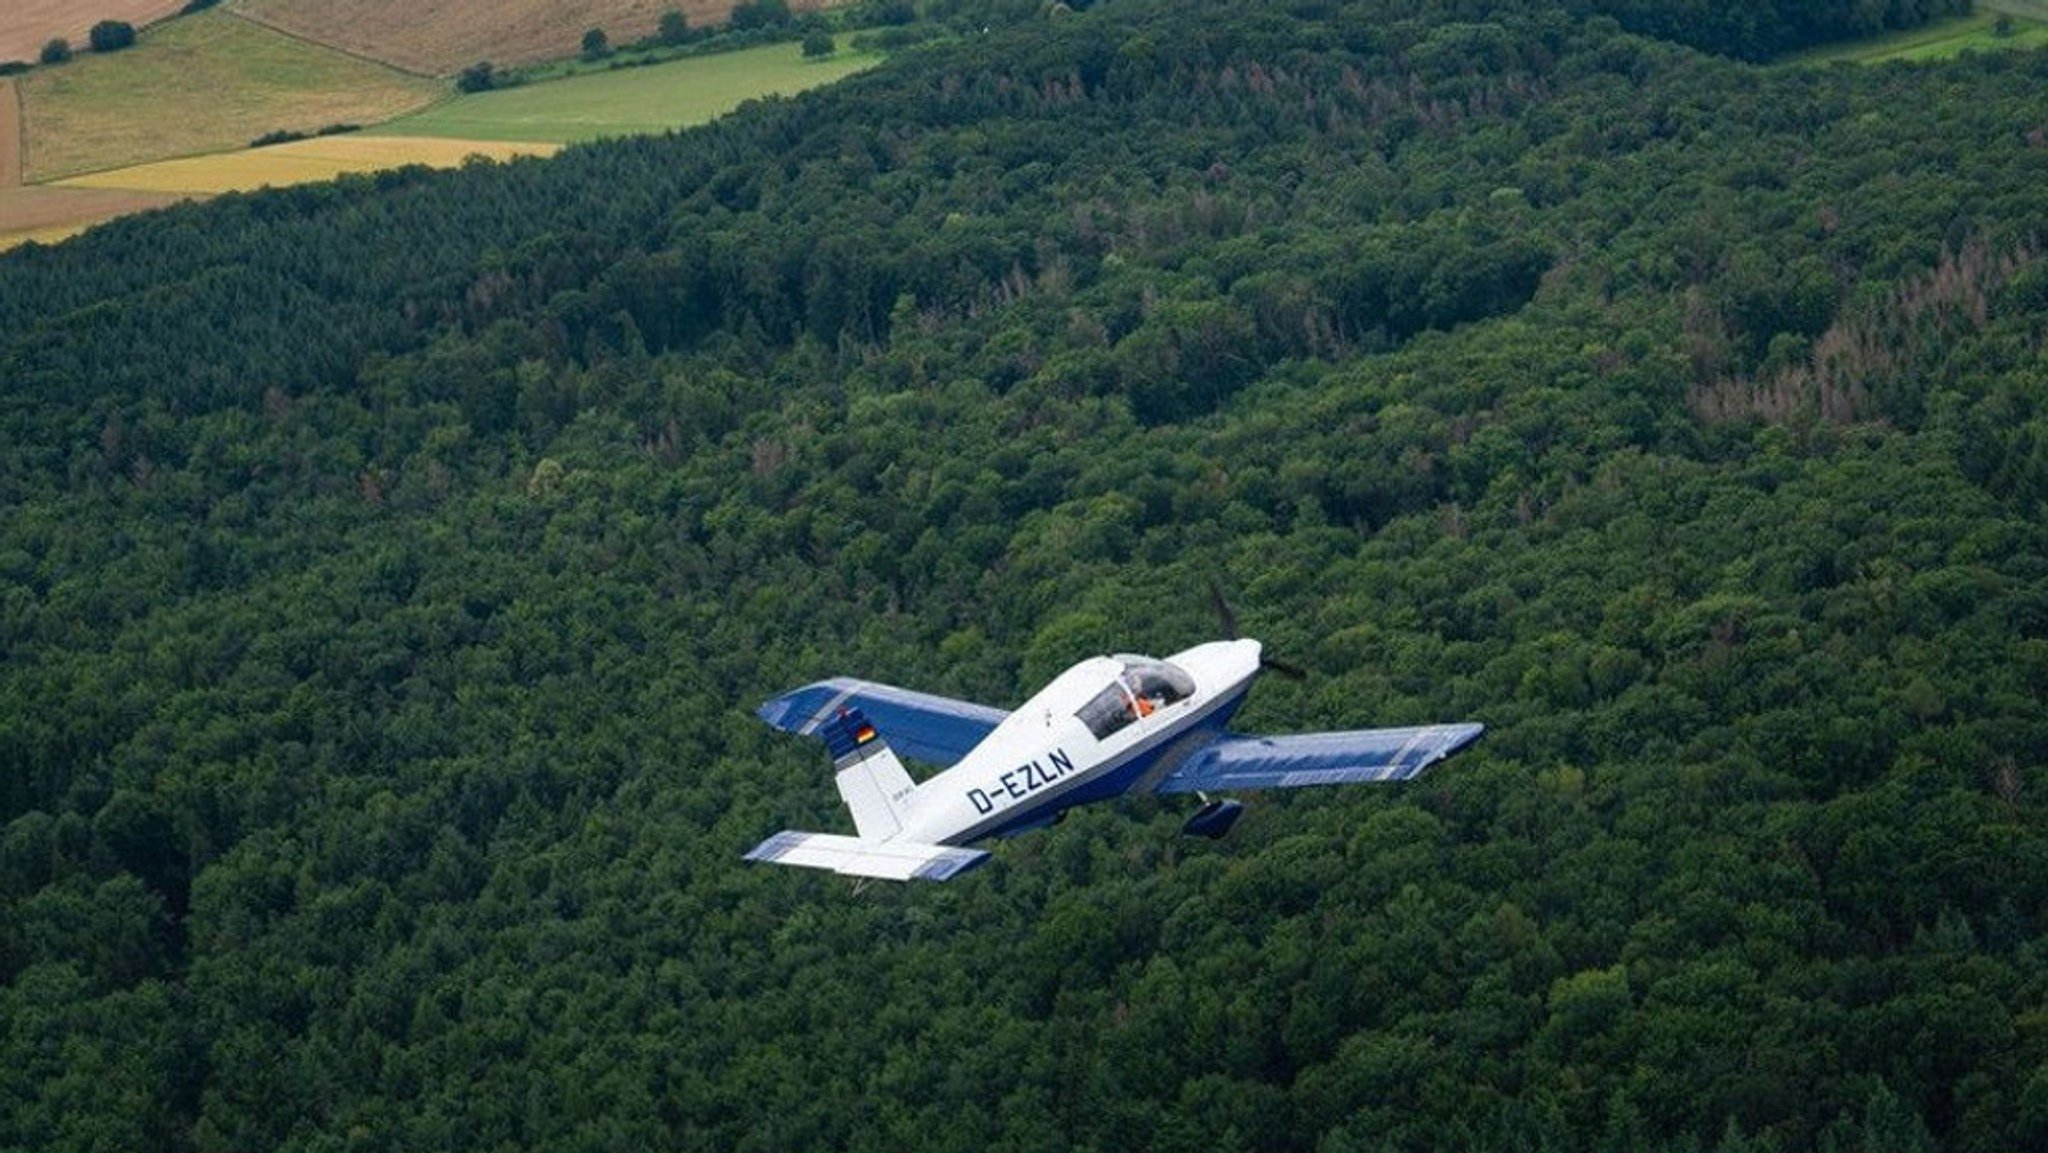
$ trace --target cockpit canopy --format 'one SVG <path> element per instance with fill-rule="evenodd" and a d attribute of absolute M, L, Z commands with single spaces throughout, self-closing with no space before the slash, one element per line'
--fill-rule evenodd
<path fill-rule="evenodd" d="M 1195 692 L 1195 682 L 1184 670 L 1168 662 L 1132 654 L 1119 654 L 1114 658 L 1122 667 L 1122 671 L 1112 683 L 1077 711 L 1077 715 L 1098 739 L 1105 739 L 1139 719 L 1187 698 Z"/>

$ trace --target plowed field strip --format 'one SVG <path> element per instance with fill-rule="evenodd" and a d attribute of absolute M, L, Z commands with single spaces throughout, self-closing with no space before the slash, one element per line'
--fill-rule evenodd
<path fill-rule="evenodd" d="M 36 186 L 0 189 L 0 250 L 29 239 L 51 240 L 120 215 L 174 203 L 187 197 L 176 193 Z"/>
<path fill-rule="evenodd" d="M 22 183 L 23 170 L 20 101 L 13 80 L 0 80 L 0 189 L 14 188 Z"/>
<path fill-rule="evenodd" d="M 121 20 L 140 28 L 177 12 L 185 0 L 6 0 L 0 9 L 0 62 L 11 60 L 34 61 L 45 43 L 55 37 L 67 38 L 75 49 L 84 47 L 90 27 L 101 20 Z"/>

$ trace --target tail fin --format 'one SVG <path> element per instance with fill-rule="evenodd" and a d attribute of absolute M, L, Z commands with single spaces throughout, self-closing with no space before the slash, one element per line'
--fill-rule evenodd
<path fill-rule="evenodd" d="M 916 787 L 903 765 L 859 708 L 845 709 L 822 726 L 821 732 L 834 759 L 837 787 L 853 818 L 860 839 L 872 841 L 898 836 L 903 827 L 903 813 Z"/>

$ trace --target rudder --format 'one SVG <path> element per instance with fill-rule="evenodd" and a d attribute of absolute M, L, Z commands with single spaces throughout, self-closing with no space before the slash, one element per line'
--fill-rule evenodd
<path fill-rule="evenodd" d="M 916 787 L 899 759 L 860 709 L 844 709 L 821 727 L 821 733 L 833 758 L 838 790 L 853 818 L 860 839 L 874 841 L 892 838 L 902 832 L 904 811 Z"/>

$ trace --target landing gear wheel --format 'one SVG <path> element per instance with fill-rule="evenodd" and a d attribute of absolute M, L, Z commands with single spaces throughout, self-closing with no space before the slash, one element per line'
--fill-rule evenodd
<path fill-rule="evenodd" d="M 1182 830 L 1183 835 L 1198 835 L 1214 840 L 1219 840 L 1228 834 L 1238 819 L 1243 815 L 1244 806 L 1241 802 L 1225 799 L 1210 800 L 1205 797 L 1202 805 L 1185 823 Z"/>

